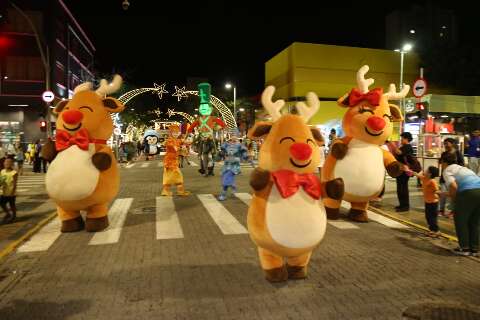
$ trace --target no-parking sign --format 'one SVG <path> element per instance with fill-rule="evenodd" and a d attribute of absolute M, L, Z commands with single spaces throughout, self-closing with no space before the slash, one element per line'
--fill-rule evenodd
<path fill-rule="evenodd" d="M 426 80 L 422 78 L 418 78 L 414 83 L 413 88 L 413 95 L 418 98 L 420 98 L 426 94 L 427 90 L 427 84 Z"/>

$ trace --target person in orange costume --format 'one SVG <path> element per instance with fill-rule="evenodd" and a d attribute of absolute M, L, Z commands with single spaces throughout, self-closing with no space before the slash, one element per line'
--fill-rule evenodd
<path fill-rule="evenodd" d="M 177 186 L 177 195 L 186 196 L 191 192 L 185 191 L 184 186 L 183 175 L 179 168 L 178 156 L 182 142 L 178 137 L 181 135 L 180 126 L 174 124 L 169 127 L 169 136 L 165 143 L 166 149 L 166 153 L 164 159 L 163 185 L 162 196 L 172 196 L 171 188 L 173 184 Z"/>

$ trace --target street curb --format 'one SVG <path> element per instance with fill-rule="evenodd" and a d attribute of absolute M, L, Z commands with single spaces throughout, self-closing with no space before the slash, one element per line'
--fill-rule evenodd
<path fill-rule="evenodd" d="M 18 239 L 14 241 L 0 251 L 0 262 L 7 256 L 12 252 L 23 242 L 32 236 L 37 232 L 45 225 L 57 216 L 57 212 L 53 212 L 48 216 L 40 221 L 32 228 L 22 236 Z"/>
<path fill-rule="evenodd" d="M 387 217 L 391 219 L 406 225 L 428 232 L 430 230 L 429 229 L 423 226 L 410 221 L 399 218 L 388 213 L 378 208 L 371 206 L 370 205 L 369 210 L 370 210 Z M 446 234 L 441 232 L 440 236 L 448 240 L 458 242 L 458 241 L 457 237 Z"/>

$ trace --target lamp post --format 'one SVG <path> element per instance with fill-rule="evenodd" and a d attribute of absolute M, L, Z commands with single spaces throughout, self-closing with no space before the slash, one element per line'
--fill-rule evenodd
<path fill-rule="evenodd" d="M 411 51 L 413 47 L 411 43 L 405 43 L 401 49 L 395 49 L 395 51 L 400 53 L 400 78 L 399 89 L 402 90 L 404 85 L 403 80 L 404 60 L 404 56 L 407 52 Z M 400 102 L 400 105 L 402 113 L 405 117 L 405 107 L 404 98 L 402 98 Z M 405 118 L 402 122 L 402 127 L 404 126 Z"/>
<path fill-rule="evenodd" d="M 230 83 L 226 83 L 225 86 L 226 89 L 231 89 L 233 86 L 233 111 L 234 117 L 236 120 L 236 86 L 235 86 Z"/>
<path fill-rule="evenodd" d="M 49 49 L 47 44 L 45 44 L 45 51 L 42 43 L 43 42 L 34 23 L 27 14 L 12 1 L 9 1 L 12 7 L 19 12 L 19 14 L 25 18 L 29 24 L 35 36 L 36 41 L 40 54 L 42 62 L 44 66 L 45 72 L 45 87 L 46 91 L 50 91 L 50 64 Z M 46 103 L 46 130 L 47 138 L 50 138 L 51 132 L 51 125 L 50 118 L 51 112 L 49 103 Z"/>

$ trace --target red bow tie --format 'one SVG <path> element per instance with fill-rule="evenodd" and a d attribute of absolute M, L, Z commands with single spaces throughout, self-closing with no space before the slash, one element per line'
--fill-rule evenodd
<path fill-rule="evenodd" d="M 383 89 L 381 88 L 375 88 L 364 94 L 361 92 L 356 88 L 352 89 L 349 95 L 348 102 L 349 100 L 349 106 L 352 107 L 356 105 L 360 102 L 365 100 L 369 102 L 372 106 L 378 106 L 380 102 L 380 100 L 383 94 Z"/>
<path fill-rule="evenodd" d="M 55 141 L 57 151 L 61 151 L 73 145 L 77 145 L 80 149 L 84 150 L 88 150 L 88 148 L 90 141 L 87 129 L 82 128 L 73 135 L 64 130 L 57 130 L 56 135 L 56 143 Z"/>
<path fill-rule="evenodd" d="M 298 174 L 293 171 L 287 170 L 280 170 L 273 173 L 272 174 L 275 183 L 280 193 L 283 198 L 287 198 L 295 194 L 298 190 L 301 185 L 305 192 L 315 199 L 319 199 L 321 195 L 321 186 L 318 178 L 315 174 L 311 173 L 303 174 Z"/>

